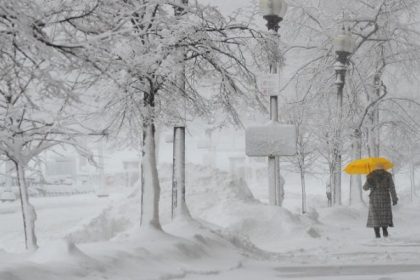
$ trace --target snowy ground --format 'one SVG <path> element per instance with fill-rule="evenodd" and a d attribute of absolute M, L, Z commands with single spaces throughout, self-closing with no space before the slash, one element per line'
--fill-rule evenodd
<path fill-rule="evenodd" d="M 187 200 L 195 221 L 180 220 L 170 223 L 169 193 L 170 177 L 165 168 L 161 173 L 162 184 L 161 215 L 166 233 L 138 231 L 138 197 L 127 198 L 127 194 L 120 194 L 100 199 L 92 195 L 32 199 L 38 213 L 37 226 L 40 248 L 36 253 L 24 253 L 20 212 L 17 204 L 0 204 L 0 280 L 105 279 L 125 280 L 132 279 L 353 279 L 420 279 L 420 201 L 411 203 L 402 193 L 400 203 L 394 210 L 396 227 L 390 230 L 390 238 L 378 240 L 374 239 L 373 231 L 365 227 L 367 208 L 351 209 L 344 207 L 333 209 L 324 208 L 324 195 L 310 195 L 310 205 L 317 209 L 301 216 L 298 211 L 299 197 L 297 193 L 287 193 L 285 209 L 269 206 L 259 200 L 265 200 L 262 190 L 250 183 L 252 191 L 242 182 L 232 182 L 226 173 L 193 166 L 189 170 Z"/>

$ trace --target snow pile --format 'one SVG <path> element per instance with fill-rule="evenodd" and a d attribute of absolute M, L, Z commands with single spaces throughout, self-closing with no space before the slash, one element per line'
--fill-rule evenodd
<path fill-rule="evenodd" d="M 218 170 L 196 165 L 189 165 L 187 169 L 187 190 L 186 197 L 188 206 L 193 217 L 198 219 L 213 231 L 213 238 L 217 235 L 221 238 L 225 238 L 245 251 L 254 251 L 263 254 L 259 249 L 271 250 L 276 249 L 279 240 L 288 238 L 293 239 L 305 238 L 309 241 L 315 238 L 320 238 L 322 234 L 317 212 L 313 209 L 305 216 L 292 213 L 286 209 L 262 203 L 254 198 L 246 183 L 242 180 L 233 179 L 228 173 Z M 114 202 L 111 206 L 105 209 L 98 215 L 86 221 L 66 235 L 66 238 L 76 243 L 81 243 L 103 241 L 113 239 L 124 240 L 139 223 L 139 193 L 138 195 Z M 161 215 L 161 220 L 164 225 L 171 222 L 171 169 L 169 165 L 164 165 L 159 168 L 162 188 L 160 205 Z M 195 231 L 199 228 L 194 226 Z"/>
<path fill-rule="evenodd" d="M 269 251 L 278 251 L 277 245 L 278 245 L 287 238 L 292 244 L 294 240 L 305 238 L 309 240 L 320 237 L 322 233 L 318 228 L 319 224 L 313 217 L 303 217 L 297 214 L 294 214 L 283 208 L 257 203 L 249 204 L 251 203 L 235 202 L 225 202 L 216 206 L 207 214 L 200 217 L 212 223 L 216 223 L 238 235 L 244 235 L 259 247 Z M 212 212 L 221 214 L 215 216 Z M 312 215 L 316 218 L 316 213 Z"/>
<path fill-rule="evenodd" d="M 11 280 L 31 280 L 35 279 L 50 280 L 63 279 L 67 280 L 82 279 L 137 279 L 141 280 L 176 279 L 182 278 L 192 275 L 211 275 L 240 268 L 242 264 L 242 256 L 232 249 L 229 243 L 215 236 L 203 226 L 193 221 L 174 222 L 170 227 L 181 237 L 155 230 L 133 228 L 130 235 L 123 241 L 92 243 L 77 246 L 66 240 L 55 241 L 38 249 L 35 253 L 27 255 L 14 255 L 10 258 L 0 251 L 0 279 Z"/>
<path fill-rule="evenodd" d="M 164 229 L 171 234 L 193 240 L 213 249 L 217 248 L 225 254 L 231 254 L 233 252 L 239 251 L 240 254 L 254 257 L 258 257 L 266 259 L 274 256 L 258 248 L 244 236 L 236 234 L 228 230 L 219 227 L 213 224 L 206 223 L 202 221 L 199 222 L 188 217 L 176 217 L 173 222 L 165 226 Z M 220 257 L 224 258 L 226 255 Z"/>
<path fill-rule="evenodd" d="M 131 201 L 127 201 L 122 205 L 118 205 L 115 207 L 111 206 L 104 209 L 96 216 L 85 221 L 69 232 L 66 236 L 67 239 L 75 243 L 82 243 L 104 241 L 109 240 L 121 233 L 129 229 L 133 226 L 133 222 L 127 213 L 132 213 L 132 216 L 136 216 L 134 213 L 138 212 L 139 207 L 133 207 L 137 205 Z"/>
<path fill-rule="evenodd" d="M 73 243 L 67 240 L 63 239 L 61 240 L 52 241 L 45 245 L 39 248 L 30 258 L 30 260 L 36 263 L 55 263 L 59 262 L 66 263 L 82 264 L 88 261 L 92 260 L 84 253 Z"/>
<path fill-rule="evenodd" d="M 227 173 L 198 166 L 189 166 L 190 173 L 188 175 L 191 181 L 196 183 L 187 189 L 187 202 L 193 216 L 210 223 L 219 226 L 237 236 L 243 236 L 259 247 L 268 250 L 273 249 L 273 244 L 278 243 L 279 239 L 290 238 L 306 238 L 311 239 L 320 237 L 321 233 L 319 229 L 318 215 L 315 210 L 304 216 L 298 214 L 294 214 L 284 208 L 268 205 L 256 200 L 246 184 L 243 180 L 233 180 Z"/>
<path fill-rule="evenodd" d="M 114 239 L 114 242 L 100 243 L 104 244 L 103 248 L 98 250 L 98 246 L 91 244 L 83 245 L 86 251 L 97 260 L 107 264 L 106 275 L 111 279 L 180 279 L 192 275 L 210 275 L 239 268 L 243 257 L 226 241 L 215 235 L 205 226 L 193 220 L 187 219 L 178 219 L 166 226 L 164 232 L 149 228 L 141 228 L 135 227 Z"/>
<path fill-rule="evenodd" d="M 40 279 L 45 280 L 61 279 L 65 280 L 76 279 L 82 279 L 86 276 L 90 275 L 93 271 L 100 271 L 104 268 L 93 259 L 88 256 L 72 243 L 65 240 L 50 241 L 48 244 L 39 248 L 36 252 L 17 255 L 13 254 L 8 254 L 4 255 L 0 252 L 0 279 L 9 280 L 36 280 Z"/>

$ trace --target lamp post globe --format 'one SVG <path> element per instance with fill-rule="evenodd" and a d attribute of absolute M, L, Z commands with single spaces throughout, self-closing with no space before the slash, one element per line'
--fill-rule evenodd
<path fill-rule="evenodd" d="M 349 62 L 349 56 L 353 53 L 354 49 L 354 41 L 351 34 L 349 29 L 347 29 L 343 26 L 340 33 L 334 38 L 334 48 L 337 55 L 336 62 L 334 66 L 336 73 L 336 83 L 338 87 L 343 87 L 345 82 L 345 76 Z"/>
<path fill-rule="evenodd" d="M 340 60 L 341 58 L 346 60 L 349 55 L 353 53 L 354 47 L 354 42 L 351 34 L 349 30 L 347 30 L 343 27 L 341 31 L 334 39 L 334 45 L 335 51 L 339 58 Z"/>
<path fill-rule="evenodd" d="M 287 11 L 288 6 L 285 0 L 261 0 L 259 1 L 260 5 L 260 9 L 262 14 L 263 14 L 263 18 L 267 20 L 267 26 L 269 30 L 273 30 L 277 32 L 279 28 L 279 24 L 283 19 Z"/>

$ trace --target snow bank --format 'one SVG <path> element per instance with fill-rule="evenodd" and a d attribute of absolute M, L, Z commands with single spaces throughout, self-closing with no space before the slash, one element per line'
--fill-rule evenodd
<path fill-rule="evenodd" d="M 98 271 L 103 271 L 104 267 L 83 252 L 74 244 L 66 240 L 57 240 L 40 247 L 35 253 L 15 254 L 4 254 L 0 251 L 0 280 L 53 280 L 60 279 L 64 280 L 83 279 L 97 279 L 86 276 L 97 274 Z"/>
<path fill-rule="evenodd" d="M 259 249 L 277 249 L 272 246 L 282 239 L 289 238 L 294 239 L 301 238 L 314 239 L 322 236 L 318 220 L 318 215 L 314 209 L 305 215 L 294 214 L 284 208 L 264 204 L 254 198 L 246 183 L 242 180 L 233 179 L 228 173 L 218 170 L 196 165 L 188 165 L 186 178 L 187 182 L 186 196 L 187 204 L 193 217 L 199 219 L 207 228 L 213 231 L 212 240 L 216 236 L 227 239 L 241 250 L 251 252 L 257 252 L 264 255 Z M 98 215 L 86 221 L 66 235 L 67 239 L 75 243 L 98 242 L 112 239 L 123 240 L 131 235 L 132 230 L 138 227 L 139 219 L 139 199 L 137 195 L 114 202 L 110 207 L 104 210 Z M 159 170 L 161 179 L 162 191 L 160 206 L 161 212 L 161 219 L 164 225 L 171 222 L 171 165 L 163 165 Z M 194 225 L 191 231 L 196 232 L 201 226 Z M 189 221 L 190 225 L 195 224 Z"/>
<path fill-rule="evenodd" d="M 236 250 L 232 250 L 233 246 L 228 242 L 214 235 L 203 226 L 193 220 L 184 221 L 178 220 L 165 228 L 169 233 L 150 228 L 143 228 L 135 227 L 113 239 L 113 242 L 99 243 L 81 245 L 87 253 L 101 263 L 107 263 L 107 276 L 111 279 L 180 279 L 192 275 L 201 275 L 216 274 L 222 271 L 235 269 L 241 266 L 242 257 Z M 102 248 L 97 249 L 100 243 Z"/>
<path fill-rule="evenodd" d="M 303 237 L 308 239 L 319 238 L 322 233 L 319 229 L 318 215 L 315 210 L 311 210 L 307 215 L 294 214 L 287 210 L 287 209 L 262 203 L 255 198 L 244 180 L 234 180 L 227 173 L 198 166 L 189 166 L 187 177 L 195 185 L 190 185 L 187 191 L 187 202 L 193 216 L 223 229 L 229 239 L 233 241 L 239 246 L 246 250 L 255 250 L 255 244 L 262 249 L 273 249 L 273 243 L 278 243 L 279 239 L 290 238 L 299 238 Z"/>
<path fill-rule="evenodd" d="M 81 264 L 87 261 L 92 260 L 84 253 L 73 243 L 67 240 L 64 239 L 52 241 L 39 248 L 30 258 L 30 260 L 36 263 L 54 263 L 58 262 L 69 263 L 74 263 Z"/>
<path fill-rule="evenodd" d="M 230 248 L 235 251 L 239 251 L 244 254 L 260 258 L 277 258 L 278 255 L 263 250 L 274 251 L 278 250 L 279 241 L 289 238 L 295 240 L 302 238 L 309 240 L 318 239 L 323 234 L 319 227 L 318 216 L 314 209 L 304 216 L 292 213 L 286 209 L 262 203 L 255 198 L 244 181 L 232 179 L 228 173 L 206 167 L 194 165 L 189 165 L 187 169 L 187 187 L 186 200 L 193 217 L 199 220 L 199 222 L 192 220 L 178 220 L 171 223 L 171 179 L 171 172 L 170 165 L 165 165 L 160 168 L 160 173 L 162 189 L 161 202 L 161 217 L 164 222 L 164 229 L 171 234 L 214 248 Z M 76 243 L 97 242 L 111 239 L 122 243 L 139 234 L 139 199 L 138 194 L 129 198 L 123 199 L 104 210 L 97 216 L 85 222 L 67 234 L 66 238 Z M 184 251 L 187 255 L 191 253 Z"/>
<path fill-rule="evenodd" d="M 102 242 L 83 244 L 78 246 L 67 240 L 54 241 L 42 247 L 31 255 L 11 255 L 15 258 L 10 258 L 4 253 L 0 251 L 0 280 L 50 280 L 63 279 L 67 280 L 82 279 L 131 279 L 146 280 L 178 279 L 193 275 L 211 275 L 241 267 L 242 256 L 232 249 L 228 242 L 221 239 L 215 241 L 203 226 L 201 233 L 195 232 L 192 237 L 186 236 L 178 236 L 151 229 L 146 229 L 133 228 L 130 235 L 125 236 L 124 241 Z M 193 233 L 195 226 L 191 224 L 187 233 Z M 180 229 L 187 224 L 174 225 Z"/>
<path fill-rule="evenodd" d="M 103 210 L 96 216 L 85 221 L 69 232 L 69 233 L 64 237 L 74 243 L 82 243 L 104 241 L 111 239 L 120 233 L 125 231 L 132 227 L 133 224 L 129 216 L 130 210 L 133 217 L 137 214 L 134 209 L 130 208 L 135 204 L 130 201 L 127 201 L 125 204 L 114 207 L 109 207 Z M 137 208 L 137 213 L 139 208 Z"/>

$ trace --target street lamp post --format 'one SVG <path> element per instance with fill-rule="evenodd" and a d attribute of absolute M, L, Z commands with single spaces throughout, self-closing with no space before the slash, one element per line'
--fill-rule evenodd
<path fill-rule="evenodd" d="M 283 0 L 260 0 L 260 8 L 264 18 L 267 22 L 267 27 L 272 37 L 273 45 L 271 50 L 271 55 L 269 69 L 269 74 L 278 74 L 278 68 L 279 59 L 278 50 L 278 34 L 279 24 L 283 19 L 287 10 L 287 3 Z M 281 182 L 279 157 L 269 156 L 268 161 L 269 183 L 269 203 L 273 205 L 281 205 L 283 200 L 284 194 Z M 270 120 L 274 122 L 278 122 L 278 92 L 270 92 Z"/>
<path fill-rule="evenodd" d="M 334 160 L 335 166 L 333 176 L 333 196 L 332 198 L 335 205 L 342 205 L 341 194 L 341 176 L 342 160 L 341 147 L 342 141 L 341 128 L 343 116 L 343 93 L 346 74 L 349 62 L 349 57 L 353 51 L 353 42 L 351 34 L 349 30 L 343 27 L 341 32 L 335 37 L 334 42 L 335 52 L 337 55 L 334 67 L 336 75 L 336 79 L 335 83 L 337 87 L 337 102 L 338 118 L 334 146 Z"/>

